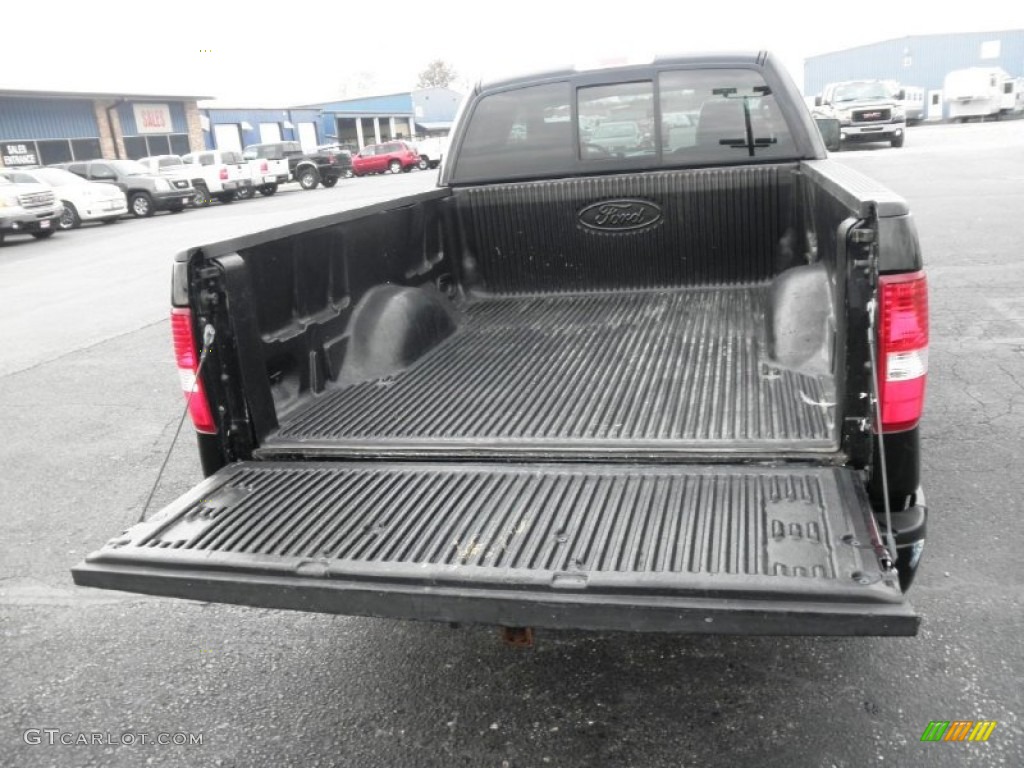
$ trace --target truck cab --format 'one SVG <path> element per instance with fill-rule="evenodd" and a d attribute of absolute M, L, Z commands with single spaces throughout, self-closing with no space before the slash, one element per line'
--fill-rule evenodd
<path fill-rule="evenodd" d="M 906 117 L 902 92 L 894 89 L 891 83 L 879 80 L 863 80 L 832 83 L 826 85 L 821 94 L 815 98 L 814 116 L 837 119 L 840 124 L 840 146 L 848 146 L 854 143 L 887 142 L 893 147 L 902 147 L 905 141 Z"/>

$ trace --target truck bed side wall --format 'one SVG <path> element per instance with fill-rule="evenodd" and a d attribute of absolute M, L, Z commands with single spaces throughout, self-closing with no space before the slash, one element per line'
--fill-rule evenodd
<path fill-rule="evenodd" d="M 863 351 L 847 356 L 846 316 L 852 301 L 846 296 L 845 232 L 854 220 L 849 204 L 800 173 L 798 164 L 575 179 L 454 190 L 453 194 L 375 209 L 261 243 L 243 244 L 218 259 L 226 271 L 228 313 L 235 334 L 248 340 L 236 346 L 256 445 L 277 426 L 278 420 L 326 388 L 369 378 L 381 378 L 410 364 L 458 327 L 463 298 L 498 293 L 581 292 L 737 285 L 773 280 L 773 324 L 784 318 L 789 327 L 827 323 L 835 338 L 826 340 L 841 393 L 843 373 L 862 363 Z M 660 224 L 634 234 L 588 231 L 579 223 L 578 209 L 597 200 L 643 199 L 661 208 Z M 863 410 L 863 403 L 847 397 L 845 409 Z M 813 346 L 822 339 L 796 341 Z M 822 294 L 831 307 L 821 307 Z"/>

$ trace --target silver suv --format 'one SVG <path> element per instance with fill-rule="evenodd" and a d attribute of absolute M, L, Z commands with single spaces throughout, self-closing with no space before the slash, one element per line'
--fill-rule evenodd
<path fill-rule="evenodd" d="M 32 183 L 16 183 L 11 178 L 10 173 L 0 168 L 0 245 L 8 233 L 27 233 L 38 239 L 49 238 L 57 229 L 60 218 L 63 213 L 63 206 L 49 186 Z"/>

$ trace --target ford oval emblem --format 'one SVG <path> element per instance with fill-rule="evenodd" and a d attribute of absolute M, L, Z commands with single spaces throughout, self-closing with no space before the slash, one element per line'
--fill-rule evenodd
<path fill-rule="evenodd" d="M 648 201 L 636 199 L 613 199 L 590 204 L 579 211 L 578 220 L 583 228 L 597 232 L 617 233 L 633 232 L 649 229 L 659 224 L 662 219 L 662 209 L 656 204 Z"/>

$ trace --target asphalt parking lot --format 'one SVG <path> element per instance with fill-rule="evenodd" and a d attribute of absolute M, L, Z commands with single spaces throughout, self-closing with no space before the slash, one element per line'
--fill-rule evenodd
<path fill-rule="evenodd" d="M 286 191 L 269 198 L 59 234 L 45 243 L 14 237 L 0 251 L 0 399 L 4 411 L 0 464 L 0 648 L 0 764 L 15 766 L 780 766 L 1023 766 L 1024 568 L 1021 564 L 1024 418 L 1024 121 L 911 128 L 904 149 L 860 149 L 836 156 L 907 196 L 916 218 L 931 282 L 931 337 L 924 484 L 932 516 L 924 563 L 911 596 L 924 621 L 917 638 L 747 638 L 541 632 L 533 650 L 509 650 L 494 630 L 291 613 L 167 600 L 75 588 L 68 569 L 137 517 L 178 420 L 181 404 L 167 321 L 170 256 L 188 245 L 431 187 L 434 173 L 343 180 L 334 190 Z M 998 720 L 988 743 L 922 743 L 919 738 L 930 720 Z M 169 501 L 201 477 L 189 436 L 175 448 L 157 502 Z M 104 734 L 104 744 L 49 744 L 44 729 L 70 734 Z M 155 744 L 160 734 L 201 735 L 202 744 Z M 134 744 L 107 744 L 127 733 Z"/>

